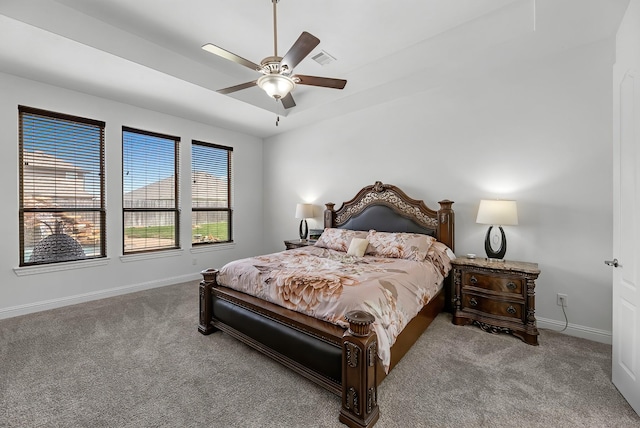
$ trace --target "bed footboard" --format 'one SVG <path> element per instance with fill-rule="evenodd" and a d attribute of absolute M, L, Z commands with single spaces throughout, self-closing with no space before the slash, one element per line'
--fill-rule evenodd
<path fill-rule="evenodd" d="M 204 276 L 199 289 L 200 306 L 198 331 L 205 335 L 221 330 L 290 368 L 321 386 L 342 397 L 342 406 L 339 416 L 341 422 L 353 428 L 367 428 L 373 426 L 379 417 L 377 398 L 378 372 L 380 365 L 377 353 L 377 337 L 371 326 L 374 316 L 365 311 L 353 311 L 345 314 L 350 326 L 346 331 L 340 327 L 280 308 L 276 308 L 267 302 L 262 302 L 259 307 L 255 307 L 256 298 L 231 290 L 217 284 L 218 269 L 208 269 L 200 273 Z M 283 337 L 297 336 L 297 346 L 282 346 L 283 339 L 269 344 L 268 332 L 271 327 L 279 329 Z M 254 337 L 247 327 L 255 317 L 263 320 L 262 337 Z M 304 353 L 300 346 L 309 351 Z"/>

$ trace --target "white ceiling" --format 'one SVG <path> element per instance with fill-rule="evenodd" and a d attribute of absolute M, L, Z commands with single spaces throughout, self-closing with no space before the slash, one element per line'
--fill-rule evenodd
<path fill-rule="evenodd" d="M 278 54 L 282 57 L 304 30 L 321 39 L 320 45 L 296 67 L 295 73 L 348 79 L 345 90 L 298 86 L 293 93 L 297 106 L 287 111 L 256 87 L 226 95 L 216 94 L 215 90 L 257 79 L 259 73 L 201 50 L 202 44 L 210 42 L 256 63 L 273 54 L 272 0 L 0 0 L 0 71 L 262 137 L 267 137 L 328 118 L 431 89 L 452 79 L 469 78 L 511 61 L 530 61 L 614 35 L 629 0 L 281 0 L 278 4 Z M 338 59 L 323 67 L 310 58 L 322 50 Z M 275 126 L 276 113 L 281 115 L 280 126 Z"/>

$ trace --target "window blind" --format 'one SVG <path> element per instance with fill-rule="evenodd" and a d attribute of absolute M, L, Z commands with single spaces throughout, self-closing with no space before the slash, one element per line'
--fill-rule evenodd
<path fill-rule="evenodd" d="M 196 245 L 228 242 L 232 242 L 232 174 L 231 161 L 233 148 L 199 141 L 193 140 L 191 157 L 192 167 L 192 244 Z"/>
<path fill-rule="evenodd" d="M 124 254 L 145 251 L 152 251 L 179 248 L 179 234 L 178 155 L 180 138 L 131 128 L 123 127 L 123 218 Z"/>
<path fill-rule="evenodd" d="M 102 257 L 106 257 L 105 230 L 104 180 L 104 122 L 27 107 L 19 105 L 19 151 L 20 199 L 19 217 L 20 239 L 20 266 L 52 263 Z"/>

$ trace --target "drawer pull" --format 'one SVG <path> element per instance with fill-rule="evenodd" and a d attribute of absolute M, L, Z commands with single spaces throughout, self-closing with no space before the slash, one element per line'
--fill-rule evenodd
<path fill-rule="evenodd" d="M 516 313 L 516 309 L 512 306 L 510 306 L 507 308 L 507 312 L 510 314 L 514 314 Z"/>
<path fill-rule="evenodd" d="M 511 290 L 515 290 L 516 289 L 516 285 L 515 283 L 510 281 L 510 282 L 507 283 L 507 288 Z"/>
<path fill-rule="evenodd" d="M 471 276 L 470 281 L 472 285 L 475 285 L 477 282 L 477 278 L 475 276 Z"/>
<path fill-rule="evenodd" d="M 475 298 L 471 298 L 469 302 L 471 306 L 477 306 L 478 302 Z"/>

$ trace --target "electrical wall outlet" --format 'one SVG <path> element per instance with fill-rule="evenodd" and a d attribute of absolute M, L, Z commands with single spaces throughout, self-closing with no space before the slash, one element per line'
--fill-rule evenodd
<path fill-rule="evenodd" d="M 566 294 L 558 293 L 557 296 L 557 305 L 567 307 L 567 296 Z"/>

